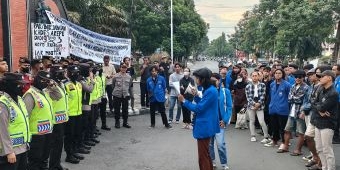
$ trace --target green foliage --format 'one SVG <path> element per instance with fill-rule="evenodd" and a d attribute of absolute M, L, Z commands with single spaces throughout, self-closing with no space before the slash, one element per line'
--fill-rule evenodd
<path fill-rule="evenodd" d="M 225 33 L 222 33 L 222 35 L 216 39 L 212 41 L 207 49 L 207 52 L 206 52 L 208 56 L 218 57 L 222 57 L 231 56 L 233 55 L 233 48 L 230 43 L 227 42 L 226 39 Z"/>
<path fill-rule="evenodd" d="M 320 55 L 322 50 L 321 46 L 333 32 L 335 22 L 334 17 L 334 11 L 339 10 L 339 0 L 333 0 L 326 1 L 320 0 L 286 0 L 282 1 L 278 0 L 260 0 L 260 4 L 244 14 L 244 18 L 239 21 L 234 34 L 230 36 L 230 42 L 233 47 L 248 52 L 252 52 L 265 51 L 276 54 L 280 56 L 296 56 L 300 61 L 312 57 Z"/>

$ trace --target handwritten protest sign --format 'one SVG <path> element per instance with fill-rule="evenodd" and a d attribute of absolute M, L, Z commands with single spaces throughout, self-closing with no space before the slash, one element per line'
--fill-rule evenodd
<path fill-rule="evenodd" d="M 48 24 L 36 23 L 32 23 L 32 38 L 33 58 L 36 59 L 40 58 L 45 55 L 48 56 L 52 56 L 56 58 L 69 56 L 69 42 L 68 40 L 69 36 L 68 27 L 64 25 L 58 24 Z"/>

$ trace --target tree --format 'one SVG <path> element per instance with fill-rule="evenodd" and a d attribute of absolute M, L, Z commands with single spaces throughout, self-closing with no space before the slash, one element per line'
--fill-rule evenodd
<path fill-rule="evenodd" d="M 232 56 L 233 54 L 234 49 L 231 44 L 226 41 L 226 38 L 225 33 L 222 33 L 222 35 L 216 39 L 211 42 L 207 50 L 207 54 L 210 56 L 219 57 L 223 57 Z"/>

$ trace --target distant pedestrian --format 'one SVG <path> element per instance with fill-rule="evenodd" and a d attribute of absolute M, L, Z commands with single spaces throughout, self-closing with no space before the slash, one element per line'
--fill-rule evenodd
<path fill-rule="evenodd" d="M 176 119 L 176 123 L 179 123 L 180 118 L 181 114 L 181 105 L 178 101 L 177 95 L 178 97 L 179 93 L 176 89 L 174 83 L 178 83 L 178 85 L 180 81 L 183 77 L 181 64 L 177 63 L 173 66 L 175 67 L 175 72 L 170 75 L 169 79 L 170 93 L 170 100 L 169 117 L 169 123 L 172 123 L 173 119 L 173 113 L 176 102 L 177 104 L 177 110 Z"/>
<path fill-rule="evenodd" d="M 149 63 L 150 62 L 148 57 L 144 57 L 146 58 L 143 58 L 143 64 L 140 68 L 140 73 L 141 77 L 140 82 L 141 102 L 141 106 L 143 110 L 144 109 L 147 107 L 149 107 L 149 99 L 147 91 L 147 86 L 146 82 L 147 80 L 150 76 L 150 67 L 151 67 Z"/>
<path fill-rule="evenodd" d="M 190 101 L 191 103 L 193 100 L 194 96 L 188 92 L 186 92 L 189 86 L 194 87 L 195 87 L 195 83 L 193 78 L 190 77 L 190 70 L 189 68 L 185 68 L 184 71 L 184 76 L 181 80 L 180 78 L 180 91 L 181 95 L 183 95 L 185 99 Z M 189 110 L 185 107 L 181 107 L 182 109 L 183 117 L 183 121 L 184 125 L 183 128 L 188 129 L 192 129 L 191 120 L 191 111 Z"/>
<path fill-rule="evenodd" d="M 106 75 L 106 89 L 109 105 L 110 113 L 113 114 L 113 101 L 112 94 L 113 90 L 112 83 L 112 79 L 116 73 L 115 67 L 111 64 L 110 63 L 110 57 L 108 56 L 104 56 L 103 74 L 105 77 Z"/>

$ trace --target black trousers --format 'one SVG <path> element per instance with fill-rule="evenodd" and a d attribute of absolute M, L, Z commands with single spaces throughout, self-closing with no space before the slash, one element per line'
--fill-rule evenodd
<path fill-rule="evenodd" d="M 89 117 L 92 113 L 91 114 L 91 110 L 83 110 L 82 113 L 82 133 L 81 131 L 82 138 L 82 142 L 85 141 L 89 140 L 91 132 L 91 127 L 88 125 L 90 125 L 89 121 Z"/>
<path fill-rule="evenodd" d="M 337 125 L 335 131 L 334 129 L 334 134 L 333 139 L 338 138 L 340 138 L 340 131 L 339 133 L 340 129 L 340 103 L 338 103 L 337 119 Z"/>
<path fill-rule="evenodd" d="M 141 99 L 141 106 L 144 107 L 146 106 L 147 108 L 149 105 L 149 97 L 147 91 L 147 84 L 143 82 L 140 83 Z"/>
<path fill-rule="evenodd" d="M 62 168 L 60 162 L 61 162 L 61 158 L 63 146 L 64 140 L 63 141 L 64 135 L 64 127 L 65 123 L 61 123 L 63 124 L 57 124 L 53 126 L 53 130 L 51 138 L 50 147 L 50 154 L 49 165 L 49 169 L 52 170 L 60 169 Z"/>
<path fill-rule="evenodd" d="M 150 111 L 151 125 L 154 126 L 155 124 L 155 112 L 157 109 L 160 114 L 161 114 L 163 125 L 167 126 L 169 125 L 168 122 L 167 117 L 165 113 L 165 106 L 164 102 L 151 102 L 150 105 Z"/>
<path fill-rule="evenodd" d="M 128 116 L 128 100 L 127 98 L 123 98 L 115 97 L 114 95 L 113 99 L 114 103 L 114 112 L 116 121 L 119 122 L 120 116 L 122 115 L 124 125 L 126 122 L 127 124 Z M 122 113 L 121 111 L 122 109 Z"/>
<path fill-rule="evenodd" d="M 13 163 L 8 163 L 7 160 L 7 156 L 4 156 L 0 157 L 0 170 L 26 170 L 27 168 L 27 152 L 26 152 L 16 155 L 16 162 L 12 164 Z"/>
<path fill-rule="evenodd" d="M 50 140 L 51 134 L 46 134 L 44 135 L 32 135 L 32 139 L 30 143 L 30 149 L 28 152 L 28 164 L 27 169 L 30 170 L 37 170 L 49 168 L 47 166 L 47 159 L 49 158 L 49 154 L 50 148 L 49 150 L 50 144 Z"/>
<path fill-rule="evenodd" d="M 284 129 L 286 125 L 288 118 L 288 116 L 285 116 L 274 114 L 273 114 L 269 116 L 271 116 L 271 123 L 273 135 L 273 140 L 276 141 L 280 140 L 280 137 L 281 139 L 284 144 Z"/>
<path fill-rule="evenodd" d="M 82 123 L 81 125 L 82 117 L 80 116 L 71 116 L 70 115 L 69 120 L 65 125 L 65 131 L 64 144 L 64 148 L 66 152 L 67 156 L 69 156 L 73 155 L 76 151 L 77 147 L 80 145 L 81 139 Z"/>
<path fill-rule="evenodd" d="M 106 126 L 106 110 L 107 100 L 106 98 L 102 98 L 101 101 L 100 105 L 99 103 L 100 115 L 102 124 L 102 128 L 104 126 Z"/>
<path fill-rule="evenodd" d="M 183 103 L 182 105 L 181 109 L 182 107 L 183 119 L 183 123 L 191 123 L 191 111 L 187 109 L 187 108 L 183 106 Z"/>
<path fill-rule="evenodd" d="M 91 113 L 89 117 L 89 121 L 90 133 L 89 131 L 90 135 L 90 138 L 92 138 L 92 137 L 96 131 L 96 123 L 99 116 L 99 108 L 98 106 L 100 105 L 96 104 L 92 104 L 91 107 Z"/>
<path fill-rule="evenodd" d="M 112 92 L 113 94 L 113 89 L 112 85 L 107 85 L 106 88 L 107 95 L 109 103 L 109 107 L 110 111 L 113 111 L 113 99 Z"/>
<path fill-rule="evenodd" d="M 271 122 L 270 118 L 269 111 L 268 107 L 265 106 L 264 111 L 264 119 L 266 124 L 268 128 L 268 132 L 269 136 L 273 136 L 272 128 L 273 130 L 272 125 L 270 122 Z"/>

